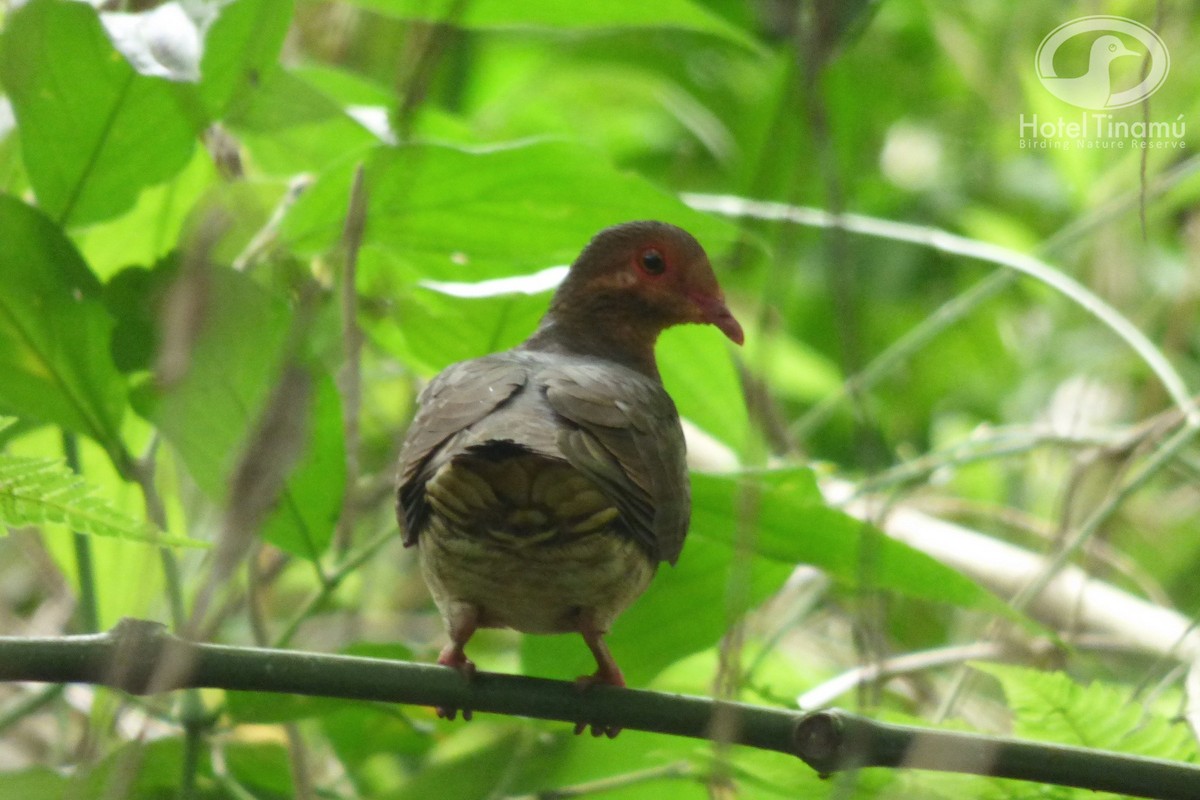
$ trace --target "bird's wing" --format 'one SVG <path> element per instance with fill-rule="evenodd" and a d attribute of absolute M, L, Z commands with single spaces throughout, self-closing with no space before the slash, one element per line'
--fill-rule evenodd
<path fill-rule="evenodd" d="M 572 465 L 594 480 L 617 507 L 629 532 L 659 558 L 674 564 L 682 548 L 690 517 L 690 487 L 686 470 L 685 443 L 675 405 L 660 384 L 630 370 L 612 365 L 571 363 L 548 368 L 538 379 L 553 410 L 567 421 L 558 436 L 559 448 Z"/>
<path fill-rule="evenodd" d="M 418 400 L 418 411 L 408 431 L 400 456 L 397 516 L 404 533 L 404 543 L 408 547 L 415 543 L 428 515 L 423 486 L 432 472 L 431 463 L 448 440 L 486 417 L 515 395 L 528 381 L 528 368 L 502 353 L 452 365 L 437 376 L 423 391 Z"/>

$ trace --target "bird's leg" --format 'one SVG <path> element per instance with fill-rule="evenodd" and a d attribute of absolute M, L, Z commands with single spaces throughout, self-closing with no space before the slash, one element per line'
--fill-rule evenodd
<path fill-rule="evenodd" d="M 581 689 L 600 684 L 625 688 L 626 684 L 620 669 L 603 639 L 604 632 L 588 627 L 581 631 L 585 641 L 596 660 L 598 666 L 595 673 L 577 678 L 576 683 Z"/>
<path fill-rule="evenodd" d="M 450 641 L 441 651 L 437 660 L 438 664 L 452 668 L 461 674 L 465 681 L 470 681 L 476 672 L 475 664 L 465 655 L 465 645 L 477 629 L 478 609 L 472 604 L 456 602 L 449 605 L 444 616 Z M 436 707 L 438 717 L 453 721 L 459 711 L 455 708 Z M 469 721 L 473 715 L 470 709 L 462 709 L 463 721 Z"/>
<path fill-rule="evenodd" d="M 577 678 L 575 684 L 583 691 L 595 685 L 609 685 L 624 688 L 626 684 L 622 674 L 603 638 L 607 631 L 600 629 L 588 614 L 581 619 L 580 632 L 597 662 L 597 669 L 595 673 Z M 578 722 L 573 730 L 577 736 L 590 726 L 593 737 L 598 737 L 603 735 L 613 739 L 622 729 L 615 726 L 605 726 L 593 723 Z"/>

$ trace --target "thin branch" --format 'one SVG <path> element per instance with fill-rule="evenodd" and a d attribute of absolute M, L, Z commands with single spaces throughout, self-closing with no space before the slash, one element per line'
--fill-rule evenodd
<path fill-rule="evenodd" d="M 1051 523 L 1031 514 L 1012 507 L 948 497 L 921 495 L 910 500 L 912 507 L 951 520 L 982 520 L 1022 535 L 1053 543 L 1059 538 L 1059 532 Z M 1096 537 L 1083 544 L 1082 555 L 1093 564 L 1092 570 L 1101 567 L 1126 579 L 1147 599 L 1161 607 L 1170 607 L 1174 604 L 1169 594 L 1150 572 L 1129 555 L 1102 537 Z"/>
<path fill-rule="evenodd" d="M 800 695 L 796 702 L 801 710 L 812 710 L 824 708 L 840 697 L 861 686 L 901 675 L 930 670 L 950 665 L 957 665 L 969 661 L 993 661 L 1014 659 L 1016 650 L 1009 644 L 996 641 L 986 641 L 962 645 L 957 645 L 905 654 L 850 669 L 816 686 Z"/>
<path fill-rule="evenodd" d="M 881 661 L 852 668 L 806 691 L 797 698 L 796 703 L 801 710 L 816 710 L 829 706 L 840 697 L 865 684 L 901 676 L 979 661 L 1023 663 L 1057 649 L 1059 645 L 1046 639 L 1038 639 L 1025 643 L 997 640 L 987 640 L 961 645 L 954 645 L 898 655 Z M 1117 637 L 1085 635 L 1071 639 L 1069 645 L 1072 649 L 1112 652 L 1137 650 Z"/>
<path fill-rule="evenodd" d="M 0 709 L 0 734 L 13 725 L 19 722 L 55 700 L 62 695 L 65 688 L 63 684 L 50 684 L 19 699 L 8 708 Z"/>
<path fill-rule="evenodd" d="M 1186 676 L 1184 685 L 1185 693 L 1185 704 L 1183 715 L 1195 739 L 1200 742 L 1200 659 L 1191 663 Z"/>
<path fill-rule="evenodd" d="M 919 324 L 907 332 L 867 364 L 861 371 L 847 377 L 838 389 L 815 405 L 792 425 L 789 432 L 799 439 L 805 439 L 828 420 L 846 398 L 867 391 L 916 353 L 922 350 L 934 339 L 992 298 L 1011 286 L 1015 279 L 1012 273 L 997 272 L 978 282 L 966 291 L 952 297 L 936 309 Z"/>
<path fill-rule="evenodd" d="M 136 461 L 130 475 L 141 491 L 147 519 L 159 530 L 164 531 L 168 530 L 167 517 L 164 505 L 155 483 L 156 454 L 159 441 L 157 433 L 151 440 L 142 459 Z M 171 621 L 175 630 L 182 630 L 186 622 L 186 616 L 184 594 L 178 562 L 172 549 L 166 546 L 158 548 L 163 571 Z"/>
<path fill-rule="evenodd" d="M 361 163 L 355 170 L 342 240 L 343 262 L 340 291 L 343 356 L 344 362 L 338 374 L 338 383 L 342 398 L 346 476 L 341 509 L 335 539 L 335 548 L 338 553 L 344 553 L 351 544 L 354 524 L 360 463 L 361 362 L 362 336 L 357 321 L 358 296 L 357 291 L 357 262 L 365 228 L 367 196 L 364 181 L 364 172 Z"/>
<path fill-rule="evenodd" d="M 1127 448 L 1131 437 L 1125 432 L 1062 432 L 1047 426 L 1008 426 L 995 428 L 985 425 L 974 433 L 942 450 L 929 452 L 876 473 L 859 482 L 856 494 L 864 495 L 925 480 L 933 473 L 943 469 L 964 466 L 978 462 L 1026 454 L 1042 448 L 1053 447 L 1082 449 L 1093 448 L 1116 450 Z"/>
<path fill-rule="evenodd" d="M 821 773 L 875 766 L 949 771 L 1034 781 L 1154 798 L 1200 800 L 1200 765 L 1043 743 L 886 724 L 838 711 L 808 714 L 673 694 L 596 685 L 583 692 L 574 683 L 480 672 L 468 683 L 459 673 L 439 666 L 345 656 L 193 643 L 171 635 L 160 624 L 126 619 L 109 633 L 57 638 L 0 637 L 0 680 L 97 683 L 139 695 L 194 687 L 257 691 L 439 706 L 708 739 L 717 713 L 733 721 L 731 743 L 798 756 Z"/>
<path fill-rule="evenodd" d="M 1200 432 L 1200 428 L 1188 418 L 1190 423 L 1172 435 L 1117 491 L 1112 493 L 1083 523 L 1067 543 L 1055 553 L 1046 564 L 1043 574 L 1036 580 L 1032 581 L 1013 598 L 1011 605 L 1015 610 L 1022 610 L 1043 591 L 1046 587 L 1067 564 L 1077 551 L 1112 515 L 1124 502 L 1127 498 L 1142 487 L 1168 463 L 1173 459 L 1177 452 L 1190 443 Z"/>
<path fill-rule="evenodd" d="M 78 582 L 79 586 L 78 605 L 81 626 L 84 631 L 90 633 L 98 632 L 100 627 L 93 557 L 91 545 L 91 537 L 76 530 L 72 534 Z M 66 463 L 75 474 L 82 474 L 77 438 L 76 434 L 64 432 L 61 437 Z"/>
<path fill-rule="evenodd" d="M 315 796 L 307 747 L 296 722 L 290 720 L 283 725 L 286 736 L 294 794 L 297 800 L 312 800 Z M 258 567 L 263 547 L 259 543 L 247 560 L 247 607 L 250 625 L 256 645 L 264 648 L 270 639 L 262 609 L 261 594 L 264 587 L 261 574 Z"/>
<path fill-rule="evenodd" d="M 322 576 L 319 588 L 303 603 L 275 641 L 275 647 L 286 647 L 304 622 L 308 619 L 311 614 L 335 592 L 345 578 L 373 556 L 379 549 L 395 538 L 395 533 L 390 526 L 359 548 L 357 552 L 349 554 L 334 569 L 328 576 Z"/>

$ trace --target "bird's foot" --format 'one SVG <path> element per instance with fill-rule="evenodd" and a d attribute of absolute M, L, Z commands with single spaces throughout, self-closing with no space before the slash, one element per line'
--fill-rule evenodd
<path fill-rule="evenodd" d="M 476 672 L 476 668 L 474 662 L 467 658 L 461 645 L 449 644 L 442 650 L 437 661 L 438 664 L 449 667 L 459 673 L 468 684 L 472 681 Z M 470 721 L 472 717 L 472 710 L 464 708 L 460 709 L 440 706 L 435 708 L 437 716 L 448 721 L 454 721 L 461 710 L 463 721 Z"/>
<path fill-rule="evenodd" d="M 577 689 L 582 692 L 598 685 L 616 686 L 622 688 L 626 686 L 623 675 L 613 662 L 611 665 L 601 665 L 594 674 L 577 677 L 574 682 Z M 577 722 L 574 727 L 574 735 L 581 735 L 584 731 L 589 729 L 593 737 L 605 736 L 610 739 L 616 737 L 621 731 L 620 726 L 605 725 L 583 722 Z"/>

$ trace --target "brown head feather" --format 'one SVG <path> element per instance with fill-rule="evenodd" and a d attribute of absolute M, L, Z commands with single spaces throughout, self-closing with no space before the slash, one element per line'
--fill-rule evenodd
<path fill-rule="evenodd" d="M 554 297 L 538 329 L 522 347 L 529 349 L 563 352 L 607 358 L 657 377 L 653 348 L 659 334 L 670 326 L 687 323 L 713 324 L 739 345 L 743 339 L 742 329 L 728 309 L 706 253 L 696 239 L 679 227 L 656 221 L 636 221 L 612 227 L 599 232 L 579 255 Z"/>

